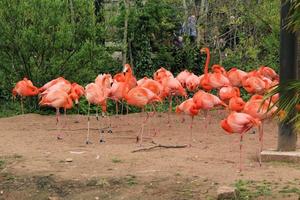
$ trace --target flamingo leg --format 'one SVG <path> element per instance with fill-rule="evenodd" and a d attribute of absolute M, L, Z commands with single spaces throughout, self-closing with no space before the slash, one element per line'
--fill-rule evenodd
<path fill-rule="evenodd" d="M 61 130 L 59 126 L 59 120 L 60 122 L 59 118 L 60 114 L 59 109 L 58 107 L 56 110 L 56 123 L 57 135 L 57 139 L 60 140 L 62 139 Z"/>
<path fill-rule="evenodd" d="M 116 115 L 117 117 L 119 112 L 118 109 L 118 101 L 116 101 Z"/>
<path fill-rule="evenodd" d="M 96 105 L 96 118 L 98 122 L 99 120 L 98 109 L 98 105 Z"/>
<path fill-rule="evenodd" d="M 194 116 L 191 116 L 190 132 L 190 137 L 189 141 L 190 139 L 189 143 L 189 147 L 193 146 L 192 145 L 193 137 L 193 126 Z"/>
<path fill-rule="evenodd" d="M 111 119 L 108 113 L 107 115 L 107 112 L 103 112 L 102 116 L 105 118 L 107 118 L 108 122 L 108 133 L 112 134 L 113 133 L 111 123 Z"/>
<path fill-rule="evenodd" d="M 90 127 L 90 103 L 88 103 L 88 130 L 86 138 L 86 144 L 92 143 L 89 141 Z"/>
<path fill-rule="evenodd" d="M 126 108 L 126 112 L 128 116 L 129 113 L 129 105 L 127 103 Z"/>
<path fill-rule="evenodd" d="M 260 148 L 259 157 L 259 161 L 260 167 L 262 165 L 261 154 L 261 153 L 263 149 L 263 121 L 262 123 L 259 127 L 259 136 Z"/>
<path fill-rule="evenodd" d="M 21 103 L 21 110 L 23 116 L 24 114 L 24 107 L 23 102 L 23 98 L 22 95 L 20 99 Z"/>
<path fill-rule="evenodd" d="M 75 122 L 75 123 L 79 123 L 80 120 L 79 119 L 80 115 L 79 110 L 79 102 L 77 105 L 77 118 Z"/>
<path fill-rule="evenodd" d="M 123 116 L 124 103 L 122 100 L 121 105 L 121 113 Z"/>
<path fill-rule="evenodd" d="M 155 125 L 154 127 L 154 135 L 152 137 L 152 142 L 154 142 L 154 137 L 156 137 L 159 133 L 160 132 L 158 128 L 157 129 Z M 152 106 L 151 106 L 153 110 L 152 118 L 153 117 L 156 115 L 156 109 L 154 105 L 152 103 Z"/>
<path fill-rule="evenodd" d="M 137 138 L 137 142 L 139 142 L 140 146 L 142 145 L 143 141 L 143 139 L 144 127 L 149 117 L 148 111 L 147 113 L 146 111 L 147 116 L 146 116 L 145 120 L 143 120 L 142 124 L 141 131 L 138 135 Z M 144 108 L 142 112 L 144 114 L 145 113 Z"/>
<path fill-rule="evenodd" d="M 100 120 L 97 122 L 99 123 L 99 127 L 100 139 L 100 143 L 104 143 L 105 142 L 104 137 L 104 128 L 101 128 Z M 103 112 L 102 113 L 102 117 L 104 117 Z"/>
<path fill-rule="evenodd" d="M 208 115 L 208 111 L 206 110 L 204 110 L 204 118 L 207 119 L 206 121 L 205 123 L 205 130 L 207 130 L 208 126 L 208 121 L 207 121 L 208 119 Z"/>
<path fill-rule="evenodd" d="M 239 163 L 239 172 L 243 171 L 242 170 L 242 154 L 243 140 L 244 133 L 243 131 L 240 135 L 240 144 L 239 151 L 240 149 Z"/>
<path fill-rule="evenodd" d="M 65 128 L 67 124 L 67 119 L 66 108 L 64 108 L 64 121 L 63 128 Z"/>
<path fill-rule="evenodd" d="M 172 96 L 170 96 L 169 99 L 169 104 L 168 117 L 168 124 L 167 122 L 169 128 L 170 126 L 171 128 L 170 121 L 170 115 L 172 111 Z"/>

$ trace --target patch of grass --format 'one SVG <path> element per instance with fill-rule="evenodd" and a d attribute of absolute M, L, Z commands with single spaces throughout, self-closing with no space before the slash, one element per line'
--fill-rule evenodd
<path fill-rule="evenodd" d="M 23 156 L 18 154 L 14 154 L 13 157 L 13 158 L 17 159 L 21 159 Z"/>
<path fill-rule="evenodd" d="M 136 179 L 136 176 L 132 175 L 127 175 L 124 179 L 126 184 L 129 186 L 132 186 L 137 184 L 138 183 Z"/>
<path fill-rule="evenodd" d="M 249 180 L 238 180 L 235 184 L 239 197 L 239 199 L 244 200 L 248 200 L 255 199 L 262 196 L 270 196 L 272 193 L 271 183 L 270 183 L 266 181 L 261 182 L 257 182 Z"/>
<path fill-rule="evenodd" d="M 113 158 L 112 161 L 114 163 L 121 163 L 122 161 L 122 160 L 117 158 Z"/>
<path fill-rule="evenodd" d="M 5 165 L 5 161 L 1 159 L 0 160 L 0 169 L 3 169 Z"/>
<path fill-rule="evenodd" d="M 279 189 L 279 193 L 294 193 L 300 195 L 300 189 L 295 187 L 291 187 L 287 185 L 288 186 L 286 186 L 280 190 Z"/>
<path fill-rule="evenodd" d="M 4 172 L 3 177 L 5 177 L 5 180 L 10 181 L 12 181 L 16 179 L 16 178 L 13 174 L 9 173 L 5 173 Z"/>

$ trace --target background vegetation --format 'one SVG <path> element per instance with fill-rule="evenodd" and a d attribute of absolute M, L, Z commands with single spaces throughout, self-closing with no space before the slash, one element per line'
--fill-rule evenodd
<path fill-rule="evenodd" d="M 16 82 L 26 76 L 39 86 L 56 77 L 62 76 L 71 81 L 75 81 L 83 85 L 93 81 L 97 74 L 106 72 L 113 74 L 121 70 L 122 62 L 130 62 L 134 67 L 135 75 L 140 78 L 146 75 L 150 76 L 162 65 L 176 74 L 183 69 L 189 69 L 198 74 L 202 74 L 205 57 L 199 56 L 199 47 L 208 46 L 212 51 L 212 63 L 221 63 L 228 69 L 234 66 L 244 70 L 250 70 L 256 68 L 260 65 L 267 65 L 277 70 L 279 63 L 279 22 L 280 0 L 265 1 L 223 0 L 140 0 L 106 1 L 98 0 L 94 1 L 78 0 L 1 0 L 0 5 L 0 102 L 2 114 L 6 110 L 13 112 L 16 105 L 11 102 L 11 90 Z M 191 42 L 187 35 L 183 35 L 184 42 L 182 47 L 175 45 L 176 36 L 180 35 L 181 26 L 191 14 L 196 15 L 198 35 L 196 42 Z M 36 100 L 26 102 L 28 111 L 37 110 Z M 126 57 L 117 60 L 113 55 L 118 52 L 122 52 Z M 292 18 L 297 20 L 300 15 L 296 13 Z M 295 0 L 295 9 L 300 8 Z M 293 24 L 296 29 L 299 25 Z"/>

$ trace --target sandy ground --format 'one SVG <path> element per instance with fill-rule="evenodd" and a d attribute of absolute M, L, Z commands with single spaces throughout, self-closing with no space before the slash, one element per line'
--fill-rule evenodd
<path fill-rule="evenodd" d="M 258 182 L 267 181 L 283 187 L 287 183 L 291 182 L 300 188 L 300 168 L 286 164 L 264 163 L 260 168 L 257 157 L 259 146 L 257 134 L 247 134 L 244 141 L 243 158 L 243 172 L 238 174 L 239 162 L 239 135 L 226 135 L 219 125 L 225 114 L 219 111 L 212 111 L 211 123 L 205 128 L 206 120 L 200 117 L 195 118 L 194 131 L 194 140 L 191 148 L 171 149 L 160 148 L 149 151 L 132 153 L 132 151 L 141 148 L 136 143 L 136 134 L 140 130 L 142 121 L 144 117 L 141 113 L 125 116 L 111 117 L 113 134 L 105 133 L 105 143 L 100 143 L 98 127 L 106 126 L 105 120 L 101 118 L 98 123 L 95 117 L 91 117 L 91 138 L 92 144 L 86 145 L 85 141 L 87 130 L 87 119 L 84 115 L 79 117 L 79 123 L 75 123 L 78 116 L 74 115 L 67 117 L 66 125 L 62 129 L 64 136 L 63 140 L 56 140 L 56 133 L 55 116 L 45 116 L 33 114 L 0 119 L 0 136 L 1 140 L 0 155 L 5 164 L 1 170 L 0 183 L 0 199 L 30 199 L 46 199 L 52 195 L 65 199 L 214 199 L 216 195 L 216 189 L 221 185 L 231 185 L 240 179 Z M 186 116 L 186 122 L 181 124 L 181 118 L 173 114 L 171 118 L 171 127 L 167 127 L 167 114 L 160 114 L 150 119 L 145 128 L 145 138 L 143 147 L 151 146 L 150 138 L 155 128 L 159 129 L 159 133 L 155 138 L 155 142 L 166 145 L 180 145 L 188 143 L 190 118 Z M 266 121 L 265 126 L 265 134 L 264 149 L 276 149 L 277 137 L 277 126 L 275 121 Z M 298 195 L 276 196 L 272 195 L 269 199 L 297 199 Z M 7 179 L 8 174 L 13 174 L 19 181 Z M 55 185 L 62 189 L 67 185 L 67 190 L 63 192 L 55 190 Z M 40 183 L 41 179 L 47 186 L 40 188 L 39 184 L 34 185 L 30 183 Z M 39 192 L 46 188 L 46 194 Z M 17 190 L 12 188 L 22 184 Z M 46 181 L 42 178 L 46 176 Z M 74 187 L 69 187 L 70 183 Z"/>

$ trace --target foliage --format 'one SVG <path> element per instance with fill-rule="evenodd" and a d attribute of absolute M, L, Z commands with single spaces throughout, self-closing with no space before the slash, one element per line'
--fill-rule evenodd
<path fill-rule="evenodd" d="M 111 58 L 110 54 L 100 42 L 103 32 L 101 22 L 97 22 L 97 17 L 94 13 L 94 6 L 93 1 L 86 1 L 82 0 L 76 1 L 44 0 L 26 0 L 22 1 L 14 0 L 3 0 L 0 4 L 0 83 L 1 98 L 7 98 L 15 82 L 26 76 L 32 80 L 36 85 L 40 86 L 46 82 L 58 76 L 63 76 L 69 80 L 78 82 L 82 84 L 90 82 L 99 72 L 115 72 L 115 67 L 119 65 Z M 71 6 L 69 2 L 73 2 Z"/>
<path fill-rule="evenodd" d="M 290 11 L 290 17 L 289 21 L 288 26 L 293 32 L 299 31 L 300 29 L 300 2 L 297 0 L 291 0 L 291 7 L 292 7 Z"/>
<path fill-rule="evenodd" d="M 277 86 L 264 97 L 265 100 L 269 99 L 269 98 L 278 93 L 280 94 L 280 99 L 271 106 L 268 108 L 271 109 L 277 105 L 277 109 L 275 114 L 280 114 L 281 112 L 281 119 L 283 123 L 294 123 L 297 130 L 300 130 L 300 113 L 296 111 L 298 108 L 297 107 L 299 103 L 300 105 L 300 81 L 298 80 L 293 80 Z"/>

